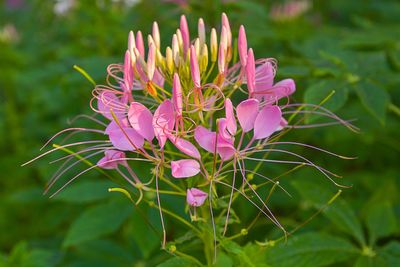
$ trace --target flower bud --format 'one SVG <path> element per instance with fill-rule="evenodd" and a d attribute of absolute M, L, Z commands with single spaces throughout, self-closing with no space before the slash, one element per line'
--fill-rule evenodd
<path fill-rule="evenodd" d="M 172 49 L 168 46 L 166 49 L 166 66 L 169 73 L 172 74 L 174 70 L 174 62 Z"/>
<path fill-rule="evenodd" d="M 172 94 L 174 107 L 178 117 L 182 116 L 183 105 L 182 98 L 182 90 L 180 82 L 179 75 L 176 73 L 175 72 L 173 79 L 173 83 Z"/>
<path fill-rule="evenodd" d="M 157 22 L 153 22 L 152 33 L 152 37 L 155 43 L 157 49 L 160 49 L 160 35 L 159 28 Z"/>
<path fill-rule="evenodd" d="M 244 26 L 242 25 L 241 25 L 239 30 L 238 41 L 238 52 L 240 60 L 242 67 L 244 67 L 246 66 L 247 58 L 247 40 Z"/>
<path fill-rule="evenodd" d="M 208 194 L 196 188 L 191 188 L 187 190 L 187 202 L 190 206 L 197 207 L 202 206 L 208 196 Z"/>
<path fill-rule="evenodd" d="M 200 18 L 198 22 L 198 34 L 200 42 L 201 47 L 206 41 L 206 37 L 205 28 L 204 22 L 202 18 Z"/>
<path fill-rule="evenodd" d="M 220 47 L 224 47 L 223 48 L 226 53 L 228 49 L 228 43 L 227 30 L 225 26 L 222 26 L 221 34 L 220 39 Z"/>
<path fill-rule="evenodd" d="M 184 54 L 186 54 L 186 52 L 189 48 L 190 42 L 190 35 L 188 26 L 186 18 L 183 14 L 180 19 L 180 30 L 182 35 L 183 47 Z"/>
<path fill-rule="evenodd" d="M 218 65 L 219 73 L 221 74 L 225 72 L 225 51 L 223 46 L 221 44 L 219 48 L 218 59 Z"/>
<path fill-rule="evenodd" d="M 200 57 L 200 43 L 199 38 L 197 38 L 194 43 L 194 47 L 196 52 L 197 59 L 198 58 Z"/>
<path fill-rule="evenodd" d="M 222 26 L 226 28 L 227 42 L 227 49 L 231 47 L 232 41 L 232 35 L 229 21 L 227 15 L 224 13 L 222 13 Z"/>
<path fill-rule="evenodd" d="M 145 53 L 143 38 L 141 31 L 138 31 L 136 34 L 136 47 L 142 57 L 143 57 Z"/>
<path fill-rule="evenodd" d="M 250 48 L 248 52 L 247 58 L 246 71 L 246 75 L 247 85 L 249 93 L 249 98 L 253 97 L 254 93 L 255 85 L 255 63 L 254 54 L 252 48 Z"/>
<path fill-rule="evenodd" d="M 135 37 L 133 31 L 130 31 L 128 37 L 128 50 L 131 54 L 135 53 L 133 51 L 133 49 L 135 46 Z"/>
<path fill-rule="evenodd" d="M 152 43 L 150 43 L 148 55 L 147 62 L 147 75 L 149 80 L 152 80 L 154 75 L 155 69 L 155 65 L 156 49 L 155 45 Z"/>
<path fill-rule="evenodd" d="M 206 71 L 208 64 L 208 48 L 206 43 L 204 43 L 202 49 L 201 48 L 200 65 L 200 72 L 202 72 Z"/>
<path fill-rule="evenodd" d="M 177 34 L 174 34 L 172 40 L 172 54 L 174 62 L 176 67 L 179 67 L 179 46 Z"/>
<path fill-rule="evenodd" d="M 190 67 L 192 79 L 194 84 L 196 88 L 200 88 L 201 82 L 200 78 L 200 74 L 198 62 L 196 52 L 194 47 L 193 44 L 190 48 Z"/>
<path fill-rule="evenodd" d="M 218 49 L 217 34 L 215 29 L 214 27 L 211 31 L 210 45 L 211 53 L 211 60 L 212 62 L 216 62 L 217 61 Z"/>
<path fill-rule="evenodd" d="M 177 28 L 176 33 L 179 46 L 179 50 L 183 51 L 183 41 L 182 34 L 179 28 L 178 30 Z"/>

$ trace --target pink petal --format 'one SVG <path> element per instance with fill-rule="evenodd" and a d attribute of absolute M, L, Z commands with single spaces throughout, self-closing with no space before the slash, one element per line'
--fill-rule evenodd
<path fill-rule="evenodd" d="M 132 128 L 124 128 L 122 131 L 121 129 L 110 131 L 109 134 L 109 138 L 113 146 L 117 149 L 125 151 L 133 151 L 137 149 L 135 148 L 139 148 L 143 147 L 144 142 L 144 138 L 140 135 Z"/>
<path fill-rule="evenodd" d="M 215 145 L 216 137 L 216 133 L 209 130 L 202 126 L 197 126 L 194 132 L 194 137 L 196 141 L 202 148 L 211 153 L 214 153 L 216 148 Z"/>
<path fill-rule="evenodd" d="M 98 166 L 104 169 L 114 169 L 119 166 L 117 165 L 119 164 L 125 165 L 127 164 L 125 160 L 119 160 L 117 159 L 122 159 L 126 157 L 124 152 L 119 151 L 110 149 L 105 151 L 105 156 L 101 159 L 98 161 L 97 166 Z"/>
<path fill-rule="evenodd" d="M 163 148 L 167 139 L 168 135 L 170 135 L 175 123 L 174 110 L 172 102 L 168 99 L 161 103 L 155 112 L 153 118 L 152 122 L 156 138 L 158 139 L 159 144 L 161 148 Z"/>
<path fill-rule="evenodd" d="M 237 126 L 232 103 L 230 99 L 228 98 L 226 98 L 225 103 L 225 115 L 227 123 L 227 128 L 230 133 L 230 134 L 235 135 L 237 130 Z"/>
<path fill-rule="evenodd" d="M 243 25 L 241 25 L 239 30 L 238 41 L 238 46 L 239 56 L 242 67 L 244 67 L 246 66 L 247 58 L 247 40 L 245 30 Z"/>
<path fill-rule="evenodd" d="M 273 85 L 274 75 L 274 70 L 273 66 L 271 62 L 267 62 L 256 68 L 255 83 L 255 97 L 260 100 L 264 94 L 269 93 Z"/>
<path fill-rule="evenodd" d="M 171 162 L 171 166 L 172 176 L 175 178 L 182 178 L 191 177 L 197 175 L 200 171 L 200 165 L 196 160 L 188 159 L 182 159 L 184 160 L 172 161 Z"/>
<path fill-rule="evenodd" d="M 157 68 L 154 73 L 153 79 L 152 81 L 157 85 L 162 88 L 164 87 L 164 81 L 165 81 L 163 76 L 158 70 Z"/>
<path fill-rule="evenodd" d="M 254 128 L 254 123 L 256 119 L 258 113 L 259 105 L 259 101 L 256 99 L 249 99 L 242 101 L 236 108 L 236 112 L 238 119 L 240 125 L 244 132 L 248 132 Z"/>
<path fill-rule="evenodd" d="M 142 104 L 137 102 L 132 102 L 129 109 L 128 113 L 128 117 L 130 124 L 132 127 L 134 129 L 144 138 L 149 141 L 151 141 L 154 137 L 154 130 L 152 122 L 153 118 L 153 116 L 149 109 Z"/>
<path fill-rule="evenodd" d="M 112 131 L 116 130 L 120 130 L 122 128 L 131 128 L 129 122 L 127 118 L 121 118 L 123 119 L 119 119 L 118 121 L 121 126 L 121 128 L 114 120 L 109 123 L 105 130 L 105 133 L 108 134 Z"/>
<path fill-rule="evenodd" d="M 180 82 L 179 76 L 176 72 L 174 75 L 173 82 L 172 94 L 174 107 L 178 117 L 181 117 L 182 116 L 183 102 L 182 98 L 183 98 L 181 85 Z"/>
<path fill-rule="evenodd" d="M 226 118 L 221 118 L 217 120 L 218 134 L 218 135 L 227 140 L 232 140 L 233 138 L 229 132 L 228 131 L 227 126 L 227 122 Z"/>
<path fill-rule="evenodd" d="M 126 108 L 125 109 L 125 104 L 112 92 L 108 91 L 104 91 L 97 97 L 98 99 L 98 104 L 97 102 L 99 112 L 105 117 L 108 119 L 112 120 L 113 118 L 111 109 L 117 118 L 121 118 L 125 116 Z"/>
<path fill-rule="evenodd" d="M 208 196 L 208 194 L 196 188 L 191 188 L 187 190 L 187 202 L 190 206 L 197 207 L 203 205 Z"/>
<path fill-rule="evenodd" d="M 236 151 L 233 140 L 228 140 L 224 138 L 220 135 L 218 135 L 217 148 L 218 153 L 222 160 L 224 161 L 228 160 L 233 157 Z"/>
<path fill-rule="evenodd" d="M 254 124 L 254 139 L 261 139 L 269 137 L 269 136 L 277 130 L 280 125 L 282 117 L 281 109 L 277 106 L 265 106 L 258 114 Z"/>
<path fill-rule="evenodd" d="M 196 88 L 200 88 L 201 84 L 200 78 L 200 74 L 198 62 L 197 58 L 196 51 L 193 45 L 190 48 L 190 69 L 193 82 Z"/>
<path fill-rule="evenodd" d="M 285 79 L 277 83 L 273 86 L 275 97 L 276 95 L 277 100 L 288 96 L 294 93 L 296 89 L 295 83 L 293 79 Z"/>
<path fill-rule="evenodd" d="M 178 149 L 182 152 L 194 158 L 199 159 L 201 158 L 200 154 L 197 148 L 190 142 L 182 138 L 176 137 L 172 135 L 168 135 L 170 140 L 176 147 Z"/>
<path fill-rule="evenodd" d="M 250 48 L 248 52 L 247 58 L 246 71 L 246 75 L 247 85 L 250 97 L 254 97 L 253 96 L 255 89 L 255 63 L 254 54 L 252 48 Z"/>

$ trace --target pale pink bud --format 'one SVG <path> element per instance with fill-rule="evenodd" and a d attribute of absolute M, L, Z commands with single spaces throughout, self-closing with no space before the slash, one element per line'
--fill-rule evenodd
<path fill-rule="evenodd" d="M 227 47 L 231 47 L 232 39 L 232 35 L 229 21 L 227 15 L 224 13 L 222 13 L 222 26 L 226 28 L 227 40 Z"/>
<path fill-rule="evenodd" d="M 128 37 L 128 49 L 131 54 L 133 54 L 133 49 L 135 46 L 135 37 L 133 31 L 130 31 Z"/>
<path fill-rule="evenodd" d="M 179 46 L 178 45 L 180 51 L 181 49 L 183 52 L 183 41 L 182 34 L 180 29 L 177 29 L 176 31 L 177 39 Z"/>
<path fill-rule="evenodd" d="M 174 34 L 172 40 L 172 54 L 175 65 L 177 68 L 179 65 L 179 46 L 177 34 Z"/>
<path fill-rule="evenodd" d="M 138 31 L 136 34 L 136 47 L 142 57 L 144 56 L 145 52 L 143 37 L 141 31 Z"/>
<path fill-rule="evenodd" d="M 242 67 L 244 67 L 246 66 L 247 56 L 247 41 L 245 29 L 243 25 L 241 25 L 239 30 L 238 41 L 238 51 L 240 60 Z"/>
<path fill-rule="evenodd" d="M 182 34 L 183 46 L 183 50 L 185 54 L 188 49 L 189 49 L 190 41 L 190 35 L 188 26 L 186 18 L 184 15 L 182 15 L 180 21 L 180 30 Z"/>
<path fill-rule="evenodd" d="M 190 48 L 190 67 L 191 71 L 192 79 L 196 88 L 200 88 L 200 84 L 201 84 L 199 68 L 198 62 L 195 49 L 193 45 Z"/>
<path fill-rule="evenodd" d="M 159 28 L 157 22 L 153 22 L 152 32 L 152 36 L 155 43 L 157 49 L 160 49 L 160 35 Z"/>
<path fill-rule="evenodd" d="M 183 98 L 181 85 L 180 82 L 179 76 L 176 72 L 174 75 L 173 82 L 173 89 L 172 87 L 173 93 L 173 101 L 174 107 L 178 117 L 181 117 L 182 115 L 183 105 L 182 98 Z"/>
<path fill-rule="evenodd" d="M 222 26 L 221 34 L 220 39 L 220 47 L 224 47 L 223 48 L 226 53 L 228 49 L 228 43 L 227 30 L 225 26 Z"/>
<path fill-rule="evenodd" d="M 219 73 L 224 73 L 225 71 L 225 51 L 223 47 L 224 46 L 220 46 L 219 48 L 218 59 L 218 65 Z"/>
<path fill-rule="evenodd" d="M 218 52 L 218 48 L 217 33 L 214 27 L 213 29 L 212 27 L 210 41 L 211 59 L 212 62 L 216 62 L 217 60 Z"/>
<path fill-rule="evenodd" d="M 154 75 L 155 69 L 155 65 L 156 49 L 154 44 L 152 42 L 149 47 L 149 49 L 147 61 L 147 75 L 149 80 L 152 80 Z"/>
<path fill-rule="evenodd" d="M 247 85 L 250 97 L 253 97 L 255 88 L 255 63 L 254 54 L 252 48 L 250 48 L 248 52 L 247 59 L 246 69 Z"/>
<path fill-rule="evenodd" d="M 198 22 L 198 34 L 200 42 L 200 46 L 201 45 L 205 44 L 206 40 L 205 26 L 204 22 L 202 18 L 200 18 Z"/>
<path fill-rule="evenodd" d="M 196 188 L 191 188 L 187 190 L 187 202 L 190 206 L 197 207 L 202 206 L 207 198 L 208 196 L 208 194 Z"/>

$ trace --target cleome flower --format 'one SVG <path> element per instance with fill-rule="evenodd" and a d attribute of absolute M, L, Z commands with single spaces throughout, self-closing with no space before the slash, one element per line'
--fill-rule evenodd
<path fill-rule="evenodd" d="M 33 160 L 58 150 L 69 151 L 69 155 L 60 158 L 64 163 L 49 182 L 46 192 L 56 184 L 59 178 L 82 163 L 105 154 L 97 162 L 74 176 L 52 194 L 54 196 L 83 174 L 93 169 L 114 170 L 130 184 L 127 190 L 140 192 L 136 205 L 143 199 L 143 191 L 156 192 L 158 208 L 163 228 L 163 248 L 167 240 L 160 194 L 166 193 L 185 197 L 192 220 L 200 221 L 196 214 L 196 209 L 209 206 L 210 216 L 203 219 L 212 223 L 215 242 L 226 233 L 230 221 L 231 207 L 236 195 L 244 197 L 279 228 L 285 230 L 257 191 L 262 185 L 255 184 L 250 178 L 256 176 L 281 188 L 277 182 L 258 172 L 259 167 L 246 168 L 261 163 L 291 164 L 312 167 L 336 184 L 333 173 L 302 156 L 285 149 L 289 146 L 301 146 L 345 158 L 311 145 L 278 140 L 288 131 L 294 129 L 341 124 L 351 129 L 356 128 L 321 106 L 289 103 L 291 96 L 296 90 L 295 82 L 289 78 L 276 82 L 277 61 L 271 58 L 256 58 L 252 48 L 248 48 L 245 28 L 241 25 L 235 40 L 226 14 L 222 14 L 221 29 L 218 37 L 216 29 L 212 28 L 208 40 L 204 21 L 199 18 L 197 35 L 190 32 L 185 16 L 181 16 L 180 25 L 171 39 L 171 45 L 162 50 L 158 25 L 154 22 L 151 33 L 147 37 L 147 50 L 141 31 L 128 33 L 128 43 L 122 64 L 112 64 L 108 66 L 107 85 L 97 85 L 93 91 L 93 97 L 90 104 L 96 116 L 80 116 L 94 121 L 99 126 L 95 129 L 85 128 L 69 128 L 58 133 L 49 140 L 46 145 L 62 134 L 70 132 L 88 132 L 99 134 L 99 139 L 60 145 L 44 153 Z M 306 125 L 302 116 L 314 113 L 332 120 L 323 124 Z M 152 170 L 149 177 L 141 177 L 133 167 L 133 161 L 140 161 L 141 166 L 148 166 Z M 271 159 L 266 156 L 271 153 L 288 155 L 297 159 L 292 161 Z M 221 210 L 223 215 L 214 220 L 213 208 Z M 217 198 L 228 200 L 223 208 L 217 205 Z M 83 149 L 73 152 L 68 149 L 88 145 Z M 171 190 L 164 190 L 169 186 Z"/>

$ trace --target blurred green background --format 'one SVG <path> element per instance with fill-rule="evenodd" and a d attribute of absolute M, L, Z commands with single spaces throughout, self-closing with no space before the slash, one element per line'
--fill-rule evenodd
<path fill-rule="evenodd" d="M 82 66 L 99 84 L 104 83 L 108 64 L 122 61 L 129 29 L 149 34 L 153 20 L 158 20 L 164 48 L 179 23 L 179 16 L 186 13 L 192 33 L 196 31 L 198 17 L 203 17 L 208 28 L 220 26 L 220 13 L 227 12 L 234 35 L 241 24 L 246 26 L 249 46 L 253 47 L 257 57 L 274 57 L 279 61 L 278 78 L 293 77 L 297 82 L 297 91 L 293 98 L 298 102 L 318 103 L 334 89 L 335 93 L 324 106 L 347 119 L 358 119 L 353 123 L 362 130 L 358 134 L 339 126 L 294 131 L 287 139 L 315 145 L 340 154 L 356 156 L 356 160 L 343 160 L 300 149 L 296 150 L 344 177 L 340 183 L 353 186 L 344 190 L 337 201 L 285 242 L 270 247 L 253 241 L 264 242 L 277 236 L 273 227 L 262 219 L 248 235 L 224 246 L 217 266 L 400 266 L 400 195 L 400 138 L 400 2 L 396 0 L 357 0 L 307 1 L 308 9 L 295 17 L 284 17 L 276 6 L 285 1 L 183 1 L 128 1 L 118 0 L 76 1 L 2 0 L 0 7 L 0 266 L 158 266 L 191 266 L 159 249 L 159 238 L 151 234 L 146 222 L 127 200 L 118 195 L 107 193 L 110 183 L 97 172 L 88 173 L 58 197 L 51 199 L 42 195 L 43 189 L 56 167 L 48 163 L 54 156 L 25 167 L 19 165 L 37 155 L 41 146 L 52 134 L 68 126 L 68 122 L 79 114 L 91 114 L 88 104 L 91 97 L 92 85 L 71 67 L 75 64 Z M 298 226 L 325 204 L 339 189 L 316 172 L 304 169 L 285 177 L 281 183 L 294 197 L 276 193 L 271 201 L 272 210 L 289 230 Z M 242 208 L 242 222 L 249 222 L 257 210 Z M 157 212 L 146 211 L 146 217 L 158 227 Z M 183 231 L 173 228 L 172 237 L 177 238 Z M 85 127 L 85 120 L 77 124 Z"/>

